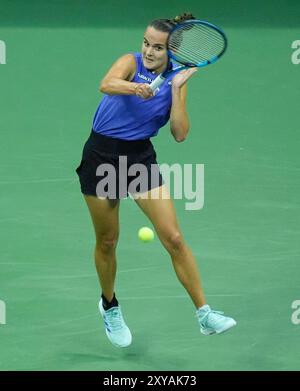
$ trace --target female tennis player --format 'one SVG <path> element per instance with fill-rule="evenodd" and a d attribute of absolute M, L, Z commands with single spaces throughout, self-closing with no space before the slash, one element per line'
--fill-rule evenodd
<path fill-rule="evenodd" d="M 170 255 L 177 277 L 188 293 L 196 308 L 196 314 L 202 334 L 207 335 L 224 332 L 236 324 L 235 320 L 211 309 L 205 299 L 195 259 L 182 234 L 177 220 L 172 199 L 159 171 L 156 159 L 156 154 L 150 139 L 170 120 L 171 134 L 178 143 L 185 140 L 189 131 L 189 123 L 186 107 L 187 83 L 197 68 L 185 69 L 168 80 L 153 93 L 149 85 L 160 73 L 174 66 L 167 53 L 167 39 L 171 30 L 177 23 L 194 18 L 192 14 L 184 14 L 171 20 L 165 19 L 154 20 L 147 26 L 144 36 L 141 53 L 128 53 L 118 59 L 112 66 L 101 82 L 100 90 L 104 95 L 94 116 L 92 131 L 84 147 L 80 165 L 76 170 L 80 180 L 81 189 L 92 219 L 96 235 L 95 262 L 102 292 L 98 307 L 104 320 L 106 334 L 111 343 L 119 347 L 130 346 L 132 339 L 131 332 L 125 322 L 115 293 L 116 259 L 116 249 L 119 233 L 119 208 L 120 200 L 133 193 L 134 200 L 152 223 L 162 244 Z M 128 171 L 137 164 L 145 168 L 134 175 Z M 135 187 L 133 182 L 137 180 L 139 184 Z"/>

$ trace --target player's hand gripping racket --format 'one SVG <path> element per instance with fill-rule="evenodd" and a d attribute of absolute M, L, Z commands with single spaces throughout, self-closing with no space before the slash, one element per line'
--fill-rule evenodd
<path fill-rule="evenodd" d="M 166 71 L 158 76 L 150 85 L 150 88 L 154 91 L 160 86 L 169 75 L 175 74 L 184 69 L 192 67 L 202 67 L 214 63 L 225 53 L 227 46 L 227 38 L 223 31 L 219 28 L 208 22 L 197 20 L 187 20 L 175 26 L 170 32 L 167 43 L 168 57 L 183 65 L 170 71 Z"/>

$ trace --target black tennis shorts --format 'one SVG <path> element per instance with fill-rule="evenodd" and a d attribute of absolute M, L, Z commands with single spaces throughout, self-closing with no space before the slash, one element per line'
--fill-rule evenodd
<path fill-rule="evenodd" d="M 150 139 L 129 141 L 109 137 L 96 133 L 92 130 L 90 135 L 83 148 L 81 164 L 76 169 L 80 182 L 81 192 L 86 195 L 90 195 L 112 199 L 128 198 L 129 193 L 134 196 L 158 187 L 164 183 L 156 159 L 156 153 Z"/>

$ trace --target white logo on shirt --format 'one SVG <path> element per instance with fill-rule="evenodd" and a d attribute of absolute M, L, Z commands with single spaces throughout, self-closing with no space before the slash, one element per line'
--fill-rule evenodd
<path fill-rule="evenodd" d="M 138 73 L 138 76 L 142 79 L 146 81 L 151 82 L 153 81 L 151 78 L 141 74 L 142 73 Z"/>

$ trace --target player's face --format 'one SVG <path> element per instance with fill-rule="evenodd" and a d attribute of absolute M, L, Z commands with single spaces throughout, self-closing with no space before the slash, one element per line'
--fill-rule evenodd
<path fill-rule="evenodd" d="M 148 27 L 145 32 L 144 37 L 142 48 L 142 53 L 143 63 L 145 67 L 151 71 L 156 71 L 154 72 L 160 73 L 165 70 L 168 61 L 167 50 L 167 43 L 168 33 L 157 30 L 152 27 Z"/>

